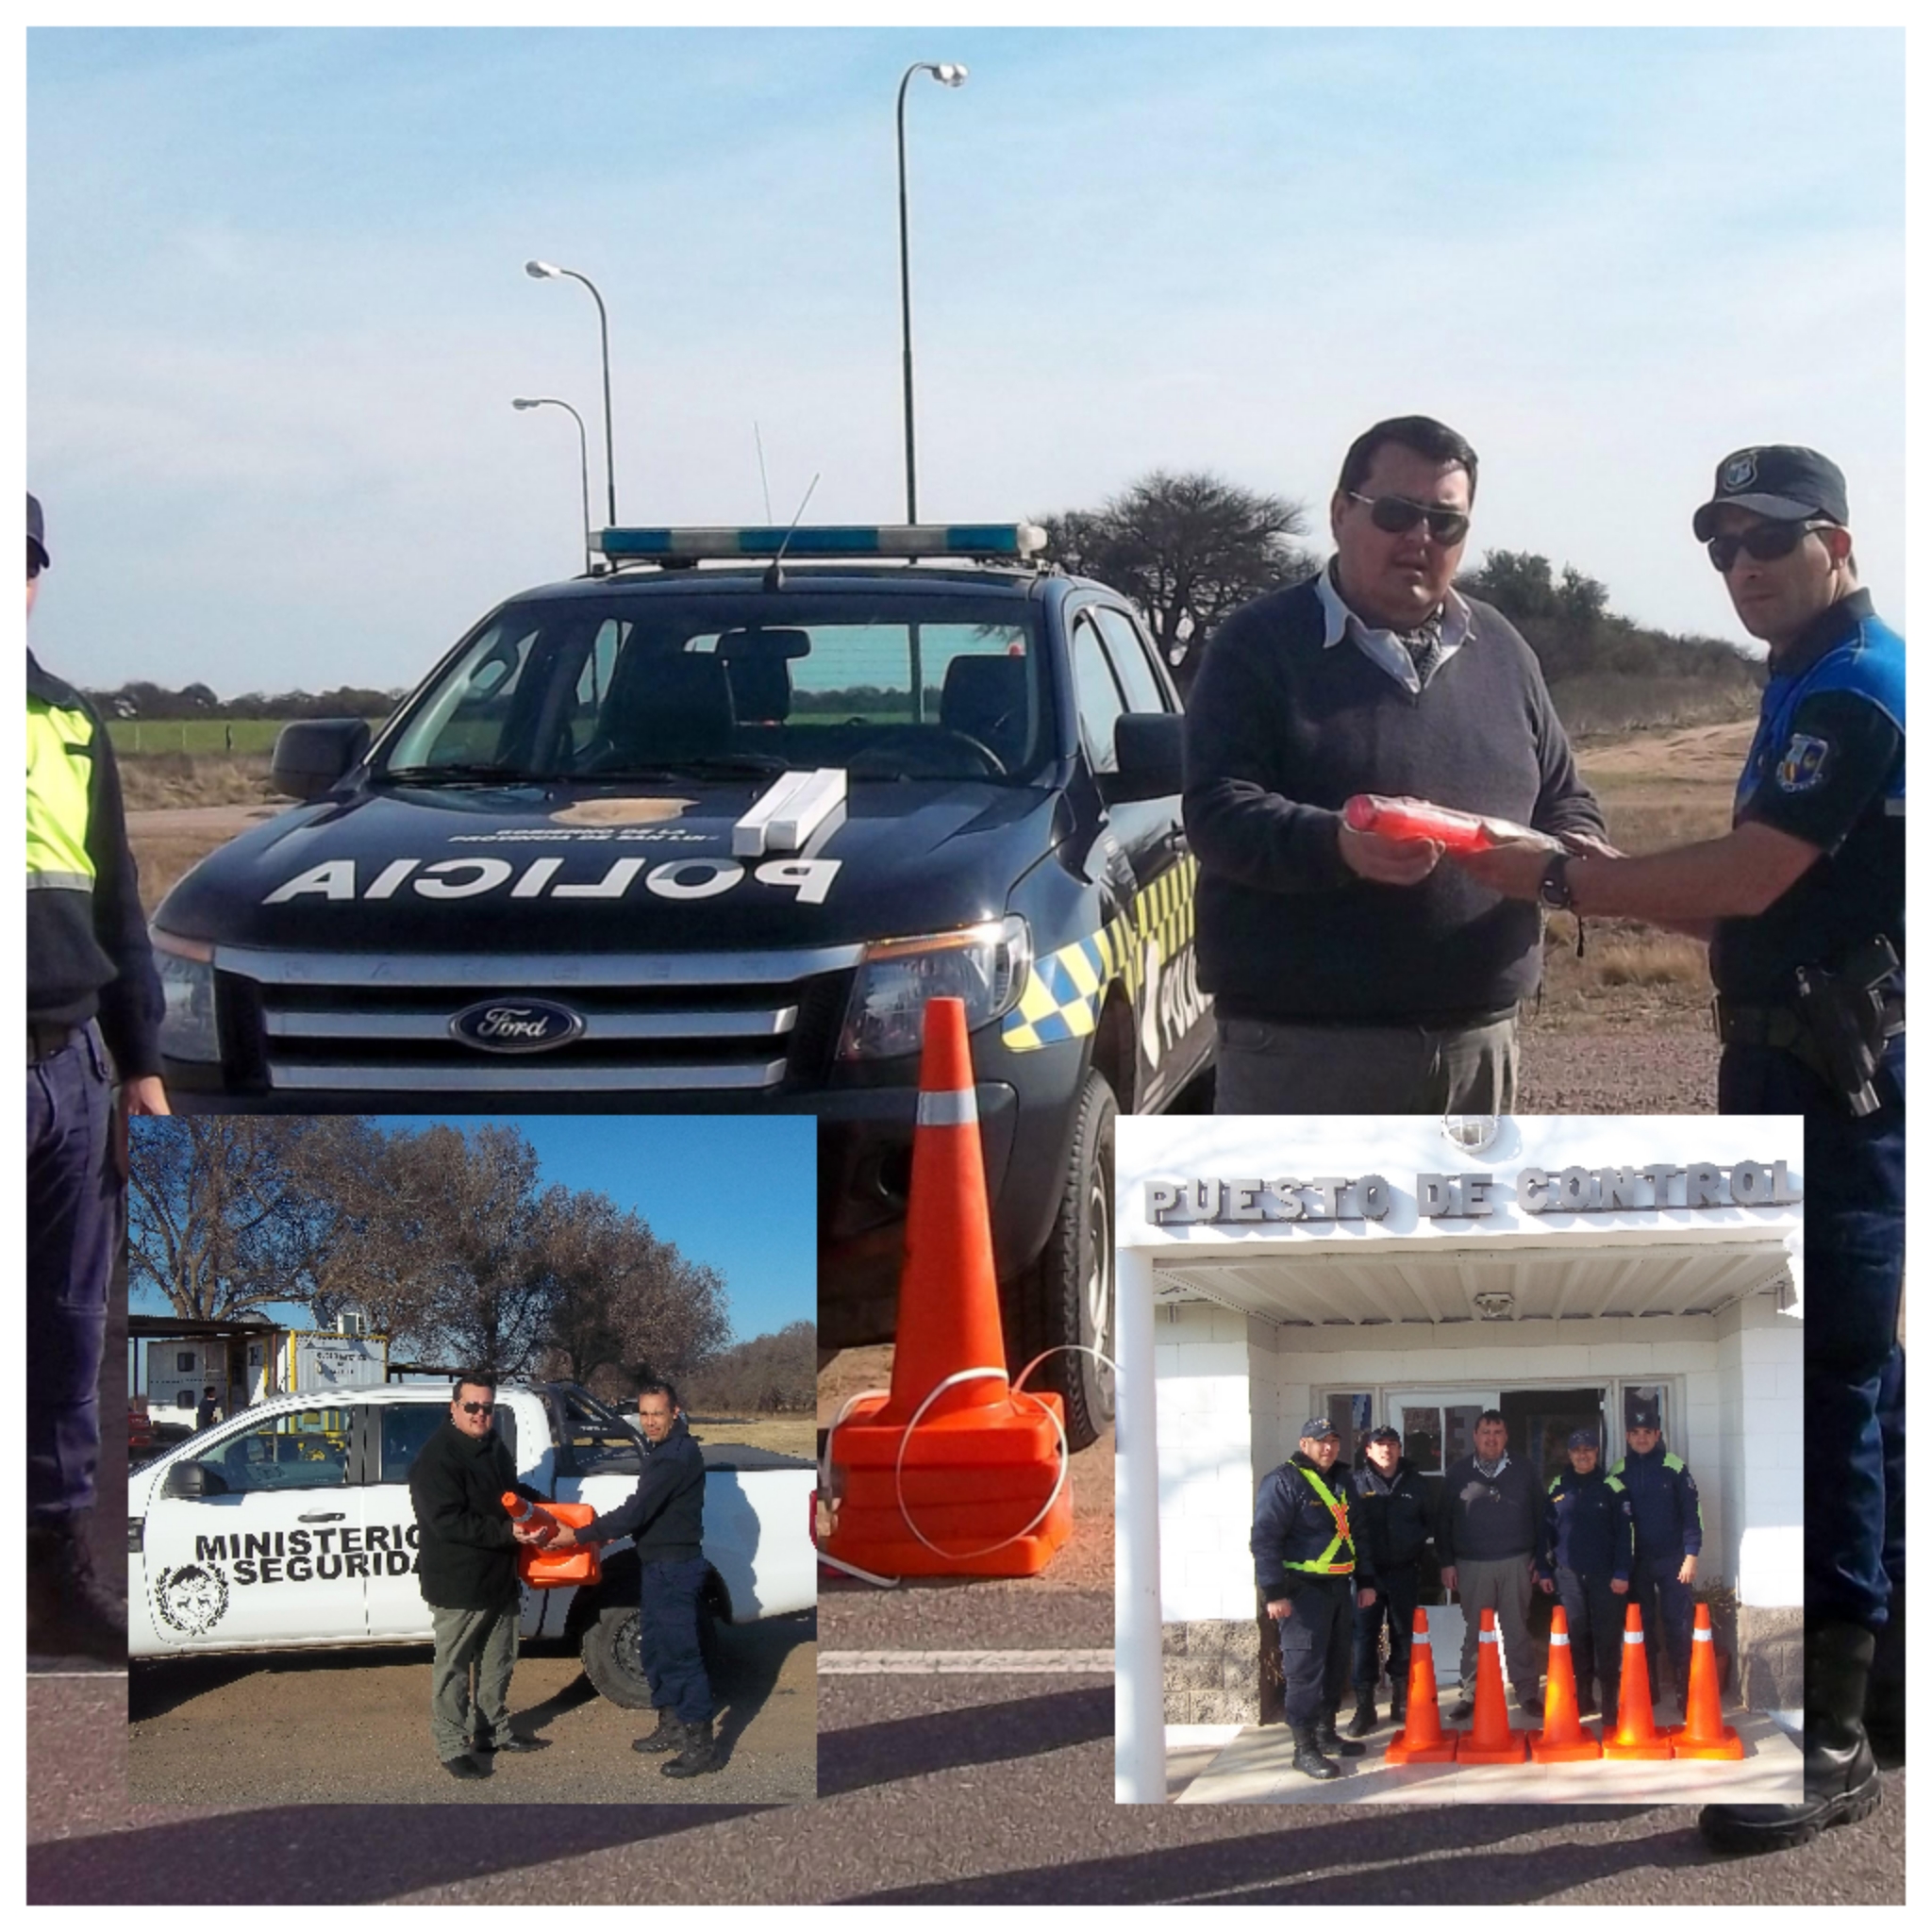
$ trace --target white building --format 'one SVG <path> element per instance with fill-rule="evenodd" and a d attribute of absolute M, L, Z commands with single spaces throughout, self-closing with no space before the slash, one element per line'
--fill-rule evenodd
<path fill-rule="evenodd" d="M 1392 1421 L 1425 1474 L 1465 1452 L 1477 1412 L 1498 1407 L 1511 1423 L 1510 1449 L 1554 1468 L 1569 1429 L 1586 1422 L 1606 1430 L 1607 1464 L 1621 1453 L 1625 1418 L 1639 1402 L 1660 1407 L 1667 1446 L 1685 1457 L 1701 1488 L 1705 1539 L 1698 1586 L 1724 1585 L 1736 1598 L 1737 1690 L 1758 1710 L 1797 1706 L 1802 1601 L 1802 1121 L 1785 1117 L 1564 1117 L 1471 1122 L 1356 1116 L 1328 1118 L 1122 1118 L 1116 1164 L 1120 1374 L 1117 1423 L 1117 1796 L 1132 1802 L 1162 1798 L 1164 1724 L 1258 1722 L 1262 1635 L 1248 1541 L 1259 1481 L 1293 1453 L 1303 1419 L 1324 1413 L 1343 1431 L 1345 1456 L 1367 1427 Z"/>

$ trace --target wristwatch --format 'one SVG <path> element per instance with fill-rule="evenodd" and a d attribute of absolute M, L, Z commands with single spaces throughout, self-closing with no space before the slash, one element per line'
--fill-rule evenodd
<path fill-rule="evenodd" d="M 1574 909 L 1574 896 L 1568 880 L 1567 870 L 1573 855 L 1560 852 L 1549 860 L 1539 882 L 1538 898 L 1543 907 L 1550 909 L 1569 911 Z"/>

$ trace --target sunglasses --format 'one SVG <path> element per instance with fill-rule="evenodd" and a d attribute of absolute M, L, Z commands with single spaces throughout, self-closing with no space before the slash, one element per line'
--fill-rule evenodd
<path fill-rule="evenodd" d="M 463 1413 L 473 1415 L 492 1413 L 495 1406 L 493 1403 L 467 1402 L 459 1405 Z"/>
<path fill-rule="evenodd" d="M 1399 496 L 1370 497 L 1350 490 L 1349 497 L 1369 507 L 1374 526 L 1389 534 L 1405 534 L 1425 520 L 1430 537 L 1444 546 L 1459 542 L 1467 533 L 1471 518 L 1465 513 L 1419 504 Z"/>
<path fill-rule="evenodd" d="M 1706 546 L 1712 564 L 1721 573 L 1729 573 L 1740 551 L 1759 561 L 1770 561 L 1790 555 L 1807 532 L 1836 526 L 1828 519 L 1760 524 L 1741 532 L 1721 535 L 1709 541 Z"/>

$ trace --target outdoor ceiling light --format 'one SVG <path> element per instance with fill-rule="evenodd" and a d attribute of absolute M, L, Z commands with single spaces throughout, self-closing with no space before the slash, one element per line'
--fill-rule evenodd
<path fill-rule="evenodd" d="M 1481 1151 L 1489 1146 L 1496 1138 L 1501 1126 L 1501 1117 L 1494 1115 L 1472 1116 L 1445 1116 L 1442 1122 L 1442 1134 L 1452 1144 L 1472 1152 Z"/>
<path fill-rule="evenodd" d="M 1510 1319 L 1514 1311 L 1515 1298 L 1511 1291 L 1491 1291 L 1477 1293 L 1474 1298 L 1475 1307 L 1480 1318 L 1487 1321 L 1497 1321 Z"/>

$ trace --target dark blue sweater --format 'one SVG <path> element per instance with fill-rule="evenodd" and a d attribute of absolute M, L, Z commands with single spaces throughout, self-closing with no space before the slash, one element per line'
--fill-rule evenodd
<path fill-rule="evenodd" d="M 1580 778 L 1530 647 L 1493 608 L 1472 602 L 1473 632 L 1417 695 L 1402 688 L 1349 638 L 1324 648 L 1323 609 L 1312 581 L 1261 598 L 1230 616 L 1210 643 L 1188 704 L 1185 819 L 1201 868 L 1196 903 L 1199 979 L 1224 1017 L 1366 1023 L 1457 1019 L 1508 1009 L 1536 988 L 1540 968 L 1538 908 L 1499 898 L 1447 861 L 1415 888 L 1370 884 L 1349 872 L 1336 849 L 1341 807 L 1356 791 L 1406 794 L 1554 831 L 1604 832 L 1601 809 Z"/>

